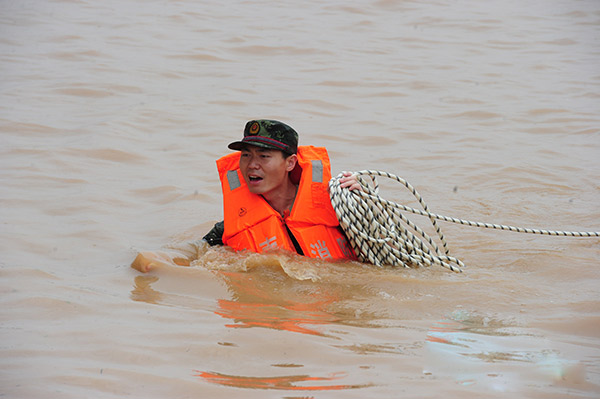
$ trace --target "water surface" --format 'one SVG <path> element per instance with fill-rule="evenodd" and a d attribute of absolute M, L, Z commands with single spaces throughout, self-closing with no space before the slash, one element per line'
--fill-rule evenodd
<path fill-rule="evenodd" d="M 600 241 L 596 239 L 541 237 L 442 224 L 452 254 L 468 264 L 461 275 L 437 267 L 414 269 L 379 268 L 357 263 L 326 264 L 296 257 L 235 255 L 222 248 L 203 251 L 193 266 L 164 265 L 145 275 L 129 268 L 138 251 L 164 251 L 169 244 L 198 239 L 222 216 L 220 188 L 214 160 L 227 153 L 226 144 L 239 138 L 247 119 L 272 118 L 286 121 L 300 133 L 301 143 L 328 147 L 335 175 L 343 170 L 377 169 L 398 174 L 414 184 L 435 213 L 481 221 L 557 230 L 598 231 L 600 227 L 600 4 L 596 1 L 313 1 L 297 2 L 239 1 L 26 1 L 0 1 L 0 186 L 1 394 L 10 398 L 217 397 L 274 398 L 505 397 L 597 397 L 600 390 Z M 411 202 L 405 191 L 388 183 L 381 192 L 389 200 Z"/>

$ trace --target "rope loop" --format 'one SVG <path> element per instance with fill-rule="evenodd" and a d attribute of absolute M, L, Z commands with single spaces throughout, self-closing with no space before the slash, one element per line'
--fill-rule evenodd
<path fill-rule="evenodd" d="M 436 221 L 439 220 L 472 226 L 532 234 L 579 237 L 600 237 L 600 232 L 575 232 L 543 230 L 469 221 L 431 213 L 428 207 L 421 196 L 412 185 L 402 178 L 391 173 L 373 170 L 353 171 L 363 190 L 351 190 L 341 187 L 339 179 L 343 177 L 344 172 L 328 181 L 331 201 L 341 227 L 358 257 L 360 261 L 371 263 L 378 266 L 386 265 L 412 267 L 438 265 L 455 272 L 462 272 L 463 262 L 451 256 L 444 236 Z M 384 199 L 379 194 L 379 185 L 376 178 L 378 176 L 395 180 L 409 190 L 419 203 L 422 209 L 416 209 Z M 400 212 L 405 211 L 428 217 L 432 224 L 442 248 L 426 233 Z"/>

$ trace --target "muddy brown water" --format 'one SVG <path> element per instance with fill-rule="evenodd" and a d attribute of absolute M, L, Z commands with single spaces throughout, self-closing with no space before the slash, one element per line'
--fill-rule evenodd
<path fill-rule="evenodd" d="M 1 325 L 0 395 L 8 398 L 223 397 L 266 398 L 463 397 L 593 398 L 600 394 L 600 239 L 543 237 L 441 224 L 452 253 L 468 265 L 461 275 L 438 268 L 401 269 L 354 263 L 331 264 L 281 255 L 253 256 L 234 254 L 221 247 L 203 251 L 190 268 L 167 263 L 144 275 L 129 267 L 139 250 L 159 254 L 170 245 L 200 238 L 222 215 L 220 188 L 214 160 L 227 153 L 226 144 L 239 138 L 247 119 L 278 118 L 298 129 L 302 143 L 328 147 L 334 175 L 344 170 L 378 169 L 402 176 L 415 186 L 435 213 L 473 220 L 555 230 L 598 231 L 600 227 L 600 4 L 596 1 L 307 1 L 303 2 L 233 1 L 26 1 L 0 1 L 0 255 Z M 389 183 L 381 191 L 390 201 L 411 201 L 401 189 Z"/>

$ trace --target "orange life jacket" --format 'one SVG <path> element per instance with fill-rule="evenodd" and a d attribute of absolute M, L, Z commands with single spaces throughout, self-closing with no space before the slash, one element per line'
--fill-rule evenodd
<path fill-rule="evenodd" d="M 272 208 L 262 196 L 250 192 L 239 168 L 240 151 L 233 153 L 216 160 L 223 192 L 224 214 L 224 224 L 223 243 L 237 250 L 250 250 L 259 253 L 269 249 L 280 248 L 295 251 L 295 247 L 287 231 L 286 226 L 291 232 L 301 248 L 305 256 L 327 259 L 357 259 L 341 229 L 329 197 L 327 185 L 331 177 L 329 157 L 325 148 L 309 146 L 298 147 L 298 165 L 301 169 L 298 191 L 291 213 L 283 217 Z"/>

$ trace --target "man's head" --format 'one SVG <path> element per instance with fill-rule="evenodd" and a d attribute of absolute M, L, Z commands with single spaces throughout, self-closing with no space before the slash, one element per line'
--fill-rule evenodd
<path fill-rule="evenodd" d="M 293 128 L 281 122 L 274 120 L 268 120 L 263 119 L 248 121 L 245 127 L 243 139 L 229 144 L 228 148 L 235 150 L 241 150 L 248 145 L 271 149 L 279 150 L 287 155 L 296 154 L 298 145 L 298 134 Z"/>
<path fill-rule="evenodd" d="M 297 161 L 298 134 L 289 126 L 281 122 L 272 120 L 254 120 L 247 123 L 244 130 L 244 138 L 240 141 L 229 144 L 230 149 L 241 151 L 239 166 L 250 191 L 256 194 L 261 194 L 266 197 L 283 193 L 290 189 L 289 180 L 289 173 L 295 168 Z"/>

